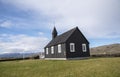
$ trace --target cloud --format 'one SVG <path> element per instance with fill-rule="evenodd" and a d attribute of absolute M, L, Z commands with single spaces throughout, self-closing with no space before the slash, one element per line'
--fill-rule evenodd
<path fill-rule="evenodd" d="M 45 34 L 42 32 L 38 32 L 38 36 L 39 34 L 40 36 Z"/>
<path fill-rule="evenodd" d="M 13 24 L 10 20 L 6 20 L 0 23 L 0 27 L 9 28 L 10 28 L 14 25 Z"/>
<path fill-rule="evenodd" d="M 18 53 L 25 52 L 42 52 L 43 50 L 43 48 L 48 41 L 49 40 L 45 37 L 41 37 L 43 36 L 39 37 L 35 36 L 37 37 L 25 35 L 23 34 L 18 35 L 14 35 L 8 34 L 10 35 L 6 34 L 0 34 L 0 53 L 7 53 L 20 52 Z"/>
<path fill-rule="evenodd" d="M 3 3 L 10 4 L 18 8 L 24 10 L 22 11 L 27 11 L 31 10 L 32 14 L 34 12 L 37 20 L 38 19 L 42 16 L 38 16 L 41 14 L 50 20 L 48 23 L 47 21 L 45 26 L 44 24 L 44 27 L 50 29 L 54 26 L 52 23 L 54 22 L 56 23 L 55 26 L 56 26 L 59 31 L 63 31 L 62 32 L 74 27 L 77 26 L 81 29 L 84 34 L 90 38 L 120 38 L 120 30 L 119 32 L 120 26 L 120 21 L 119 23 L 120 17 L 120 8 L 119 10 L 120 5 L 120 1 L 118 0 L 82 0 L 30 0 L 32 1 L 26 0 L 2 0 Z M 42 27 L 41 25 L 40 27 Z"/>

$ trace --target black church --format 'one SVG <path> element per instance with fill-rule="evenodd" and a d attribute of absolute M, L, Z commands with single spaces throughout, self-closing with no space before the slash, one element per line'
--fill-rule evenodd
<path fill-rule="evenodd" d="M 55 27 L 54 28 L 52 34 L 52 40 L 46 45 L 44 49 L 45 51 L 45 59 L 62 60 L 73 59 L 77 59 L 88 58 L 90 55 L 89 47 L 89 43 L 88 41 L 79 29 L 80 28 L 76 27 L 60 35 L 57 35 L 57 31 Z"/>

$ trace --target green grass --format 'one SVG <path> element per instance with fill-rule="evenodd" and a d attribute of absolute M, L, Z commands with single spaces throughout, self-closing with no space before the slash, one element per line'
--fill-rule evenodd
<path fill-rule="evenodd" d="M 0 62 L 0 77 L 120 77 L 120 57 L 118 58 L 96 58 L 81 60 L 74 60 L 60 61 L 56 61 L 40 60 L 30 60 L 12 61 L 4 62 Z"/>

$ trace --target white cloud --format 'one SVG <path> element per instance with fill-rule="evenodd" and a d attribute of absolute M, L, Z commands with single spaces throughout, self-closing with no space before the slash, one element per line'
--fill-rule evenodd
<path fill-rule="evenodd" d="M 4 21 L 0 23 L 0 27 L 9 28 L 10 28 L 14 25 L 13 24 L 10 20 L 5 20 L 7 21 Z"/>
<path fill-rule="evenodd" d="M 25 52 L 39 52 L 43 51 L 43 48 L 48 41 L 49 40 L 45 37 L 36 37 L 24 35 L 12 35 L 8 34 L 10 35 L 6 34 L 1 34 L 0 39 L 0 49 L 1 53 L 7 53 L 20 52 L 20 53 L 24 51 Z"/>
<path fill-rule="evenodd" d="M 39 34 L 40 36 L 45 34 L 42 32 L 38 32 L 38 36 Z"/>
<path fill-rule="evenodd" d="M 37 17 L 39 17 L 39 13 L 40 13 L 50 18 L 51 18 L 51 23 L 49 22 L 47 26 L 45 26 L 43 27 L 51 28 L 51 26 L 53 27 L 54 25 L 49 25 L 55 21 L 56 23 L 56 27 L 60 30 L 65 31 L 67 28 L 67 30 L 75 26 L 79 26 L 79 27 L 85 34 L 91 38 L 114 38 L 119 37 L 120 39 L 120 30 L 119 32 L 120 26 L 120 8 L 119 10 L 120 5 L 120 1 L 118 0 L 6 0 L 1 0 L 5 3 L 7 3 L 15 6 L 25 11 L 31 10 L 37 14 L 38 14 Z M 112 34 L 116 33 L 115 34 L 115 35 Z M 42 27 L 41 25 L 40 27 Z"/>

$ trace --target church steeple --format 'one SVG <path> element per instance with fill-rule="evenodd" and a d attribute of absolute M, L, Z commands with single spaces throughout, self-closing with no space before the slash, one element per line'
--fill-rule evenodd
<path fill-rule="evenodd" d="M 55 27 L 54 28 L 52 34 L 52 39 L 54 39 L 57 35 L 57 31 Z"/>

